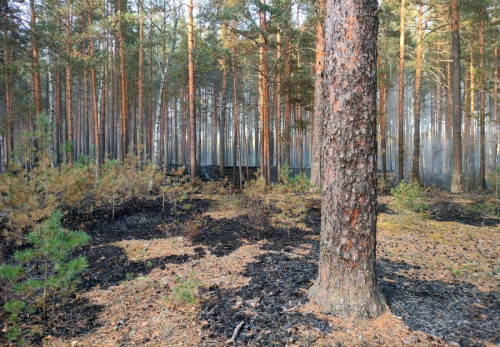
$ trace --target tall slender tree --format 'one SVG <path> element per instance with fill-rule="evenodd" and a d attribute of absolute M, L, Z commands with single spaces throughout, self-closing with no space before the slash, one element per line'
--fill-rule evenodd
<path fill-rule="evenodd" d="M 398 98 L 398 167 L 398 180 L 401 181 L 404 179 L 404 79 L 405 57 L 405 18 L 406 8 L 405 0 L 401 0 L 400 17 L 400 21 L 399 62 Z"/>
<path fill-rule="evenodd" d="M 459 15 L 458 0 L 451 0 L 452 40 L 452 67 L 451 86 L 452 102 L 453 136 L 453 163 L 452 172 L 451 191 L 455 193 L 463 192 L 462 171 L 462 143 L 461 128 L 462 124 L 461 95 L 460 44 L 460 36 Z"/>
<path fill-rule="evenodd" d="M 316 47 L 315 78 L 314 109 L 313 139 L 311 169 L 311 183 L 320 187 L 322 181 L 321 170 L 322 143 L 323 131 L 323 113 L 324 107 L 323 100 L 323 85 L 324 63 L 324 47 L 325 43 L 324 30 L 324 22 L 325 0 L 319 0 L 317 3 L 317 16 L 318 16 L 316 28 Z"/>
<path fill-rule="evenodd" d="M 413 181 L 420 183 L 420 130 L 421 96 L 421 84 L 422 62 L 422 48 L 423 26 L 423 11 L 422 0 L 418 0 L 418 29 L 416 53 L 415 79 L 414 100 L 414 127 L 412 171 L 411 177 Z"/>
<path fill-rule="evenodd" d="M 190 158 L 190 177 L 192 181 L 197 177 L 196 136 L 196 128 L 195 105 L 194 75 L 194 60 L 193 56 L 194 44 L 194 37 L 193 33 L 194 29 L 193 10 L 193 0 L 189 0 L 188 9 L 188 89 L 189 111 L 189 130 L 190 134 L 189 138 Z"/>

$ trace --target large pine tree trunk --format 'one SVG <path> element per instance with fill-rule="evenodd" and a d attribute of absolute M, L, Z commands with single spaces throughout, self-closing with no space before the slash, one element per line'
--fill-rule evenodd
<path fill-rule="evenodd" d="M 462 171 L 462 152 L 461 125 L 462 121 L 461 108 L 461 87 L 460 64 L 460 44 L 459 19 L 458 0 L 451 0 L 452 34 L 452 66 L 451 83 L 452 105 L 453 142 L 453 163 L 452 172 L 451 191 L 455 193 L 463 192 Z"/>
<path fill-rule="evenodd" d="M 327 1 L 325 28 L 326 35 L 325 58 L 325 100 L 323 154 L 323 185 L 319 274 L 310 292 L 311 298 L 329 312 L 338 316 L 377 317 L 385 311 L 384 296 L 376 286 L 375 260 L 376 234 L 376 90 L 377 18 L 372 15 L 377 9 L 377 0 Z"/>

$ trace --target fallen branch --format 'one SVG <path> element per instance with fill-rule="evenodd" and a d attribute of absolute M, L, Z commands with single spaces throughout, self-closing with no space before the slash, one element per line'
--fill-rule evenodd
<path fill-rule="evenodd" d="M 240 330 L 244 324 L 244 321 L 241 321 L 235 329 L 231 338 L 232 339 L 227 340 L 226 343 L 226 344 L 230 344 L 231 343 L 235 344 L 235 341 L 238 334 Z"/>

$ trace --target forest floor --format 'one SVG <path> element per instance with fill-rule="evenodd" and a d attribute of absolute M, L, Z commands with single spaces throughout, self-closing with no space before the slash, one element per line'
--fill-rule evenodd
<path fill-rule="evenodd" d="M 228 344 L 237 326 L 241 328 L 236 336 L 235 345 L 242 346 L 494 346 L 500 344 L 500 220 L 467 212 L 477 199 L 474 195 L 453 195 L 439 191 L 432 191 L 431 212 L 427 218 L 391 214 L 387 209 L 391 196 L 379 196 L 377 260 L 378 280 L 390 309 L 379 318 L 372 320 L 337 318 L 322 313 L 320 308 L 308 299 L 307 292 L 316 277 L 319 251 L 320 213 L 318 196 L 307 196 L 307 210 L 302 222 L 287 228 L 280 227 L 273 218 L 280 213 L 275 197 L 246 204 L 239 196 L 228 191 L 225 195 L 201 193 L 193 195 L 186 210 L 175 215 L 169 207 L 162 213 L 161 202 L 150 202 L 125 209 L 112 220 L 104 215 L 81 216 L 71 215 L 66 218 L 66 228 L 81 228 L 92 236 L 91 244 L 82 250 L 89 263 L 77 292 L 67 303 L 55 306 L 40 338 L 33 338 L 32 343 L 50 346 L 222 346 Z M 33 317 L 27 324 L 40 324 Z M 7 342 L 0 333 L 0 345 Z"/>

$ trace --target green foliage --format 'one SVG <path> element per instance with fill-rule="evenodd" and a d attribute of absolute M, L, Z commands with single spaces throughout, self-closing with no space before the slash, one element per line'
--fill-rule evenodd
<path fill-rule="evenodd" d="M 484 226 L 487 218 L 494 218 L 500 215 L 499 211 L 500 207 L 498 200 L 494 199 L 486 199 L 467 206 L 466 212 L 470 214 L 475 215 L 482 219 L 482 225 Z"/>
<path fill-rule="evenodd" d="M 192 273 L 189 277 L 190 278 L 184 279 L 177 275 L 174 281 L 176 284 L 172 286 L 171 293 L 167 299 L 167 303 L 168 302 L 175 304 L 183 304 L 192 305 L 196 303 L 196 295 L 198 291 L 198 288 L 201 284 L 200 280 L 196 279 Z"/>
<path fill-rule="evenodd" d="M 258 169 L 255 174 L 255 179 L 249 181 L 244 190 L 244 193 L 247 197 L 252 198 L 259 198 L 266 194 L 268 191 L 268 186 L 267 186 L 264 178 L 261 174 L 261 170 L 259 169 Z"/>
<path fill-rule="evenodd" d="M 166 210 L 165 209 L 165 202 L 168 201 L 172 206 L 174 214 L 177 215 L 179 210 L 183 207 L 183 203 L 189 198 L 189 194 L 193 192 L 193 186 L 188 185 L 189 176 L 185 175 L 185 167 L 181 165 L 181 167 L 171 170 L 169 176 L 165 179 L 160 191 L 162 195 L 162 211 Z"/>
<path fill-rule="evenodd" d="M 14 259 L 19 265 L 10 265 L 4 264 L 0 265 L 0 277 L 13 285 L 12 295 L 15 299 L 8 301 L 3 308 L 10 313 L 9 321 L 11 326 L 9 333 L 9 339 L 14 340 L 22 333 L 18 323 L 19 317 L 23 309 L 27 307 L 31 310 L 40 306 L 45 319 L 47 315 L 47 303 L 50 297 L 54 301 L 73 291 L 77 281 L 76 276 L 87 267 L 87 260 L 82 256 L 67 260 L 74 250 L 84 245 L 90 240 L 90 236 L 81 231 L 69 231 L 64 229 L 61 224 L 61 211 L 54 211 L 50 218 L 35 226 L 34 230 L 26 235 L 31 247 L 14 253 Z"/>
<path fill-rule="evenodd" d="M 311 188 L 311 184 L 309 179 L 305 173 L 300 173 L 292 177 L 291 170 L 289 166 L 284 166 L 281 170 L 280 177 L 280 181 L 283 182 L 284 186 L 290 190 L 297 191 L 303 193 L 307 192 Z"/>
<path fill-rule="evenodd" d="M 395 197 L 394 201 L 389 204 L 389 209 L 398 214 L 403 214 L 409 211 L 423 215 L 428 211 L 429 206 L 429 202 L 425 194 L 424 190 L 417 182 L 413 181 L 406 183 L 402 181 L 396 188 L 391 189 L 391 194 Z"/>

